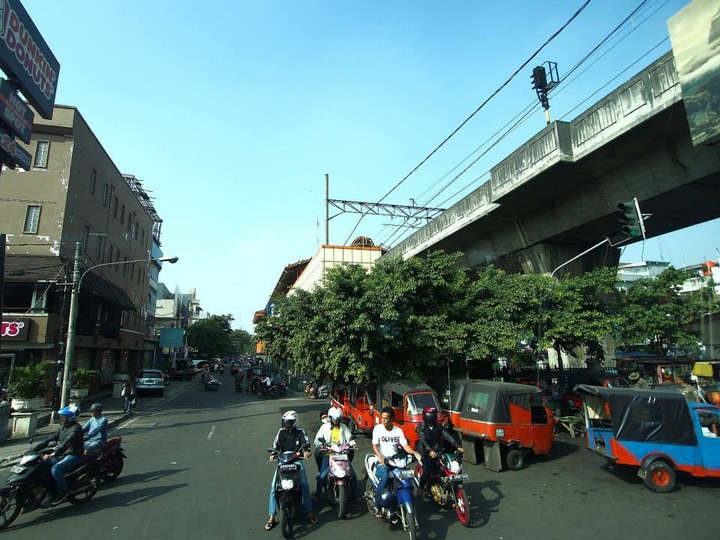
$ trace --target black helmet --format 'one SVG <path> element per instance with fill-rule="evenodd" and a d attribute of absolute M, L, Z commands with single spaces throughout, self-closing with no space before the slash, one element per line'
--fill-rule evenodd
<path fill-rule="evenodd" d="M 423 419 L 426 424 L 430 425 L 434 425 L 437 423 L 438 413 L 437 407 L 428 406 L 423 409 Z"/>

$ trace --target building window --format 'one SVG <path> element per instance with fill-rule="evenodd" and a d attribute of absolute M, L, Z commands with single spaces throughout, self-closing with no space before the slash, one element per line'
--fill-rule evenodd
<path fill-rule="evenodd" d="M 120 253 L 119 248 L 116 252 L 116 255 L 115 262 L 118 263 L 120 262 Z M 117 265 L 114 265 L 115 271 L 118 272 L 119 270 L 120 265 L 119 264 L 115 264 Z"/>
<path fill-rule="evenodd" d="M 28 205 L 27 207 L 24 228 L 22 232 L 32 234 L 37 234 L 38 230 L 40 216 L 41 206 L 39 205 Z"/>
<path fill-rule="evenodd" d="M 103 188 L 102 205 L 103 207 L 107 207 L 109 202 L 109 184 L 105 183 Z"/>
<path fill-rule="evenodd" d="M 137 240 L 138 238 L 138 224 L 136 220 L 133 226 L 133 231 L 132 235 L 133 239 Z"/>
<path fill-rule="evenodd" d="M 120 218 L 120 224 L 122 225 L 124 224 L 125 216 L 125 207 L 124 203 L 121 207 Z"/>
<path fill-rule="evenodd" d="M 90 193 L 94 194 L 96 190 L 97 172 L 94 168 L 91 172 L 90 185 Z"/>
<path fill-rule="evenodd" d="M 113 260 L 113 247 L 114 246 L 110 245 L 108 247 L 108 262 L 112 262 Z"/>
<path fill-rule="evenodd" d="M 36 145 L 36 149 L 34 163 L 34 167 L 41 168 L 47 168 L 49 153 L 50 141 L 38 140 Z"/>
<path fill-rule="evenodd" d="M 127 273 L 127 270 L 128 264 L 124 264 L 122 265 L 123 271 L 122 269 L 122 274 L 124 277 Z M 122 262 L 127 263 L 128 261 L 128 257 L 124 257 L 124 261 Z"/>
<path fill-rule="evenodd" d="M 143 247 L 145 246 L 146 238 L 146 232 L 143 228 L 141 231 L 141 239 L 140 243 Z"/>
<path fill-rule="evenodd" d="M 83 247 L 87 247 L 88 246 L 90 230 L 88 226 L 84 226 L 83 239 Z"/>
<path fill-rule="evenodd" d="M 115 196 L 113 204 L 113 217 L 116 218 L 117 218 L 118 212 L 119 200 L 117 196 Z"/>
<path fill-rule="evenodd" d="M 96 252 L 96 259 L 97 259 L 101 262 L 102 262 L 103 250 L 103 237 L 99 236 L 97 237 Z"/>

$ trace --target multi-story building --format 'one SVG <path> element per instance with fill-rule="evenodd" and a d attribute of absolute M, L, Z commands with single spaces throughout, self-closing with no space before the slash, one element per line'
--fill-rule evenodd
<path fill-rule="evenodd" d="M 109 383 L 115 373 L 131 373 L 152 361 L 153 347 L 146 343 L 153 321 L 160 262 L 145 260 L 162 256 L 160 237 L 162 223 L 139 179 L 120 172 L 77 108 L 68 106 L 55 106 L 52 120 L 44 120 L 36 113 L 31 143 L 25 147 L 33 155 L 32 168 L 29 172 L 3 169 L 0 179 L 0 232 L 6 233 L 5 284 L 2 322 L 16 322 L 22 326 L 22 334 L 1 337 L 0 354 L 5 366 L 26 364 L 32 361 L 49 360 L 62 361 L 76 245 L 81 244 L 81 270 L 92 269 L 82 276 L 76 324 L 75 366 L 100 370 L 103 384 Z"/>

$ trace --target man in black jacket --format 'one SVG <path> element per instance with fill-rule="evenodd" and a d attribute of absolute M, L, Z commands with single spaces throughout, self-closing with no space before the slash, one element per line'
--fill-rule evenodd
<path fill-rule="evenodd" d="M 47 447 L 53 442 L 57 442 L 52 453 L 44 455 L 43 459 L 50 460 L 52 464 L 51 473 L 58 489 L 55 494 L 49 492 L 42 502 L 42 506 L 45 507 L 62 502 L 67 495 L 68 489 L 65 473 L 80 464 L 84 452 L 83 437 L 83 431 L 77 420 L 80 410 L 74 406 L 68 406 L 61 409 L 58 414 L 62 424 L 56 433 L 34 446 L 32 450 L 37 452 Z"/>
<path fill-rule="evenodd" d="M 278 454 L 285 452 L 302 452 L 306 460 L 311 455 L 309 439 L 305 431 L 297 426 L 298 415 L 296 411 L 286 411 L 282 417 L 282 426 L 276 435 L 273 444 L 273 452 L 269 459 L 274 460 Z M 314 524 L 318 523 L 318 519 L 312 513 L 312 501 L 310 494 L 308 481 L 303 463 L 299 462 L 301 470 L 302 501 L 308 522 Z M 275 490 L 276 478 L 273 474 L 270 488 L 269 507 L 269 518 L 264 530 L 270 531 L 275 525 L 276 503 Z"/>
<path fill-rule="evenodd" d="M 419 482 L 421 487 L 425 492 L 428 488 L 427 483 L 428 479 L 438 471 L 437 455 L 442 452 L 447 447 L 451 447 L 462 453 L 464 451 L 452 436 L 449 431 L 437 422 L 438 410 L 434 407 L 425 407 L 423 410 L 423 424 L 416 429 L 419 437 L 416 450 L 423 454 L 423 471 Z"/>

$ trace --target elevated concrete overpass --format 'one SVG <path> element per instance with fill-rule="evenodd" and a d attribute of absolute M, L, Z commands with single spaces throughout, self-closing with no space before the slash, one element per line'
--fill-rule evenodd
<path fill-rule="evenodd" d="M 511 271 L 548 272 L 597 243 L 620 227 L 615 211 L 619 202 L 637 197 L 643 213 L 653 214 L 646 224 L 648 238 L 720 217 L 720 145 L 692 146 L 678 77 L 673 57 L 669 52 L 570 122 L 553 122 L 492 169 L 490 180 L 394 247 L 387 255 L 418 256 L 438 249 L 463 252 L 462 265 L 469 268 L 493 264 Z M 599 266 L 618 264 L 619 248 L 601 247 L 562 269 L 580 273 Z"/>

